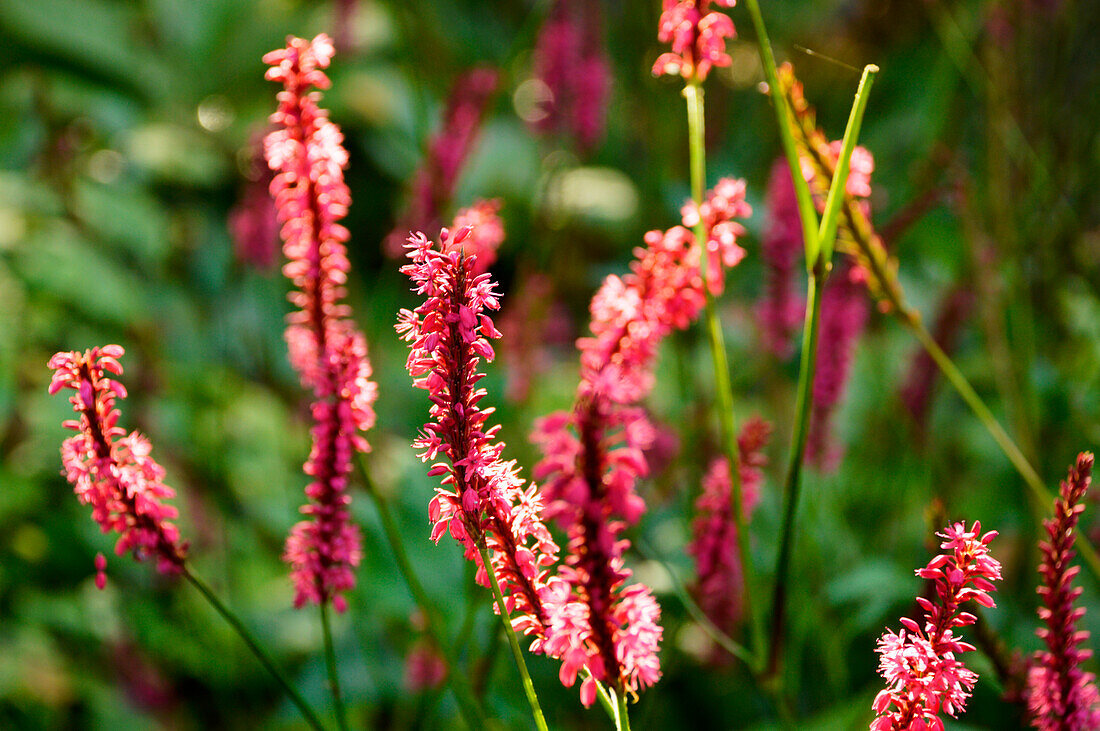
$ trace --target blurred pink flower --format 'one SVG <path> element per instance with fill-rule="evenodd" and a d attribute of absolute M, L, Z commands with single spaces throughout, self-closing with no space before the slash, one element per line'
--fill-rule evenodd
<path fill-rule="evenodd" d="M 1066 480 L 1061 483 L 1059 495 L 1055 501 L 1053 518 L 1043 522 L 1049 538 L 1039 544 L 1043 560 L 1039 568 L 1043 581 L 1038 591 L 1044 603 L 1038 612 L 1046 626 L 1036 631 L 1048 648 L 1036 653 L 1030 664 L 1026 693 L 1032 726 L 1043 731 L 1075 731 L 1100 728 L 1100 698 L 1093 675 L 1080 666 L 1092 656 L 1092 650 L 1080 646 L 1091 636 L 1089 632 L 1076 628 L 1086 609 L 1075 605 L 1083 589 L 1072 584 L 1080 569 L 1070 564 L 1075 555 L 1074 546 L 1079 518 L 1084 509 L 1082 502 L 1090 484 L 1094 458 L 1091 452 L 1079 454 Z"/>
<path fill-rule="evenodd" d="M 711 0 L 663 0 L 663 11 L 659 19 L 658 40 L 663 43 L 671 43 L 672 51 L 659 56 L 653 67 L 653 75 L 679 75 L 686 79 L 704 81 L 712 66 L 724 67 L 731 65 L 731 58 L 726 52 L 726 39 L 736 37 L 736 31 L 729 16 L 719 12 L 709 11 Z M 734 6 L 734 0 L 713 0 L 715 6 L 730 8 Z"/>
<path fill-rule="evenodd" d="M 251 144 L 254 151 L 248 177 L 238 200 L 229 213 L 228 226 L 234 245 L 237 260 L 260 269 L 267 269 L 273 266 L 278 255 L 279 225 L 275 203 L 269 191 L 273 176 L 265 161 L 262 141 Z"/>
<path fill-rule="evenodd" d="M 354 571 L 361 559 L 359 529 L 349 521 L 347 485 L 353 454 L 370 449 L 362 433 L 374 425 L 377 387 L 372 381 L 366 341 L 350 319 L 350 308 L 341 302 L 350 266 L 344 244 L 349 232 L 339 222 L 346 214 L 351 197 L 342 175 L 347 159 L 340 131 L 317 104 L 320 94 L 309 89 L 328 89 L 329 81 L 323 71 L 329 64 L 334 51 L 331 40 L 323 34 L 310 41 L 289 37 L 287 47 L 263 56 L 270 67 L 265 78 L 283 83 L 278 109 L 270 119 L 278 127 L 265 138 L 265 153 L 270 167 L 276 174 L 270 188 L 277 206 L 287 263 L 283 270 L 296 288 L 288 297 L 298 310 L 289 315 L 286 336 L 291 364 L 299 374 L 302 385 L 313 392 L 312 450 L 303 470 L 314 479 L 305 490 L 311 502 L 301 509 L 310 518 L 295 524 L 287 541 L 285 554 L 296 590 L 295 606 L 331 601 L 339 612 L 347 607 L 342 593 L 354 587 Z"/>
<path fill-rule="evenodd" d="M 78 433 L 63 442 L 61 449 L 64 472 L 81 502 L 92 506 L 92 516 L 104 533 L 118 532 L 115 553 L 120 556 L 129 552 L 139 561 L 154 557 L 160 573 L 177 574 L 183 570 L 188 548 L 172 521 L 178 517 L 178 509 L 165 502 L 175 496 L 175 491 L 163 483 L 165 471 L 150 455 L 152 446 L 145 437 L 135 432 L 127 432 L 117 425 L 120 414 L 115 406 L 116 400 L 126 398 L 126 388 L 113 377 L 123 374 L 119 360 L 125 352 L 119 345 L 107 345 L 80 352 L 59 352 L 51 358 L 48 365 L 54 372 L 49 389 L 51 395 L 67 387 L 76 391 L 69 399 L 79 418 L 65 421 L 63 426 Z M 101 553 L 95 559 L 97 588 L 104 588 L 106 560 Z"/>
<path fill-rule="evenodd" d="M 911 362 L 901 392 L 901 400 L 921 431 L 925 429 L 936 378 L 939 371 L 932 358 L 924 348 L 920 348 Z M 969 314 L 974 302 L 974 293 L 968 286 L 958 286 L 948 293 L 941 304 L 941 308 L 933 328 L 933 338 L 948 355 L 953 352 L 956 340 Z"/>
<path fill-rule="evenodd" d="M 414 693 L 439 687 L 447 677 L 448 668 L 445 659 L 431 642 L 424 640 L 419 640 L 412 647 L 407 654 L 405 662 L 404 683 L 406 688 Z"/>
<path fill-rule="evenodd" d="M 498 250 L 505 238 L 505 231 L 499 213 L 502 203 L 501 199 L 478 200 L 469 207 L 461 209 L 456 215 L 450 230 L 457 232 L 467 227 L 471 230 L 470 234 L 460 245 L 474 264 L 474 274 L 480 274 L 488 271 L 496 260 Z"/>
<path fill-rule="evenodd" d="M 697 579 L 694 591 L 700 606 L 712 622 L 723 631 L 732 633 L 741 619 L 743 578 L 740 571 L 738 539 L 731 501 L 731 485 L 728 458 L 720 457 L 713 460 L 703 481 L 703 491 L 696 502 L 696 515 L 692 523 L 693 537 L 686 550 L 695 558 Z M 758 417 L 745 421 L 738 439 L 741 459 L 740 472 L 744 517 L 748 520 L 759 501 L 763 475 L 761 468 L 768 462 L 763 450 L 770 438 L 771 424 Z M 726 657 L 715 647 L 714 658 Z"/>
<path fill-rule="evenodd" d="M 909 618 L 901 618 L 903 629 L 898 633 L 889 630 L 880 638 L 876 652 L 880 655 L 879 672 L 888 686 L 875 697 L 873 708 L 878 717 L 870 725 L 871 731 L 903 731 L 907 729 L 942 729 L 941 710 L 953 718 L 963 711 L 978 676 L 959 661 L 956 656 L 975 649 L 953 633 L 953 629 L 975 623 L 975 615 L 960 610 L 961 603 L 972 600 L 988 608 L 995 606 L 989 592 L 994 590 L 992 582 L 1001 578 L 1001 566 L 989 553 L 988 545 L 997 534 L 994 530 L 982 535 L 980 523 L 975 522 L 969 531 L 962 522 L 946 527 L 940 547 L 946 550 L 916 574 L 935 583 L 936 601 L 918 597 L 917 601 L 924 611 L 924 626 Z"/>
<path fill-rule="evenodd" d="M 514 293 L 499 317 L 499 327 L 503 335 L 501 342 L 506 364 L 507 395 L 510 400 L 523 401 L 528 398 L 533 382 L 553 365 L 551 346 L 572 346 L 571 323 L 567 311 L 555 294 L 553 281 L 543 273 L 520 274 Z"/>
<path fill-rule="evenodd" d="M 767 269 L 764 292 L 756 307 L 760 331 L 766 348 L 779 357 L 789 356 L 793 346 L 792 337 L 803 321 L 805 306 L 804 298 L 797 291 L 796 275 L 804 250 L 802 227 L 789 166 L 782 157 L 773 164 L 768 184 L 766 205 L 768 213 L 767 223 L 761 246 L 761 254 Z"/>
<path fill-rule="evenodd" d="M 541 116 L 531 124 L 539 132 L 568 132 L 583 151 L 592 148 L 603 135 L 611 81 L 610 66 L 603 47 L 598 3 L 581 0 L 557 0 L 539 34 L 534 53 L 534 76 L 545 84 L 551 95 Z"/>
<path fill-rule="evenodd" d="M 455 81 L 444 107 L 444 114 L 440 129 L 428 142 L 424 159 L 419 169 L 413 175 L 408 203 L 396 226 L 383 242 L 384 253 L 391 258 L 398 259 L 403 255 L 405 241 L 414 231 L 437 230 L 443 225 L 445 211 L 451 203 L 462 168 L 477 144 L 483 120 L 500 84 L 500 73 L 495 69 L 487 67 L 475 67 L 461 74 Z"/>

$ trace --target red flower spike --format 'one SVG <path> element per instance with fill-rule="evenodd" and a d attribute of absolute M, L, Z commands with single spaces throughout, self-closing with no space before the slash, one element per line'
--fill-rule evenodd
<path fill-rule="evenodd" d="M 734 26 L 728 15 L 708 10 L 712 0 L 664 0 L 658 28 L 658 41 L 671 44 L 672 51 L 661 55 L 656 61 L 653 68 L 653 75 L 667 74 L 680 76 L 688 80 L 704 81 L 713 66 L 723 67 L 731 65 L 731 59 L 725 48 L 726 40 L 737 36 Z M 735 6 L 733 0 L 714 0 L 715 5 L 728 8 Z"/>
<path fill-rule="evenodd" d="M 1058 497 L 1055 501 L 1053 518 L 1043 522 L 1049 538 L 1039 544 L 1043 559 L 1039 569 L 1043 581 L 1038 590 L 1044 604 L 1037 612 L 1046 625 L 1036 631 L 1048 648 L 1036 653 L 1030 663 L 1026 694 L 1032 727 L 1045 731 L 1074 731 L 1100 728 L 1100 698 L 1093 675 L 1080 667 L 1093 653 L 1081 645 L 1090 637 L 1089 632 L 1077 629 L 1077 624 L 1086 610 L 1074 605 L 1083 590 L 1072 585 L 1080 567 L 1069 565 L 1075 554 L 1074 545 L 1079 518 L 1084 509 L 1082 502 L 1090 484 L 1094 458 L 1090 452 L 1079 454 L 1066 480 L 1061 483 Z"/>
<path fill-rule="evenodd" d="M 947 527 L 940 535 L 944 540 L 940 547 L 947 552 L 936 557 L 916 573 L 934 582 L 936 602 L 920 597 L 916 600 L 924 611 L 924 626 L 909 618 L 902 618 L 903 629 L 897 634 L 889 630 L 880 638 L 876 651 L 880 656 L 879 673 L 887 681 L 887 688 L 879 693 L 872 706 L 878 717 L 870 726 L 872 731 L 900 731 L 919 728 L 942 729 L 941 710 L 953 718 L 963 711 L 978 676 L 961 663 L 955 656 L 975 649 L 952 634 L 952 628 L 972 624 L 975 616 L 959 610 L 959 605 L 971 598 L 990 607 L 994 606 L 989 594 L 969 588 L 980 584 L 992 590 L 991 580 L 1000 580 L 1000 564 L 988 554 L 988 544 L 997 534 L 993 530 L 981 536 L 981 526 L 977 521 L 969 531 L 962 522 Z"/>
<path fill-rule="evenodd" d="M 152 447 L 145 437 L 136 432 L 127 432 L 117 425 L 120 412 L 114 407 L 117 400 L 126 397 L 126 389 L 109 375 L 120 376 L 123 371 L 118 359 L 125 353 L 119 345 L 107 345 L 82 352 L 59 352 L 50 359 L 48 366 L 55 371 L 48 392 L 55 394 L 65 387 L 76 391 L 69 400 L 80 419 L 64 421 L 64 426 L 79 432 L 63 442 L 61 449 L 64 472 L 81 502 L 92 506 L 92 516 L 104 533 L 117 532 L 116 555 L 131 552 L 136 561 L 155 557 L 158 571 L 172 576 L 183 570 L 188 544 L 181 540 L 177 527 L 171 522 L 179 516 L 176 508 L 165 502 L 175 496 L 175 491 L 163 483 L 165 471 L 150 455 Z M 97 588 L 103 589 L 106 582 L 106 558 L 99 553 L 95 560 Z"/>
<path fill-rule="evenodd" d="M 277 128 L 264 139 L 265 157 L 275 175 L 270 188 L 278 210 L 287 263 L 282 270 L 296 288 L 288 297 L 298 310 L 289 315 L 286 333 L 290 361 L 305 388 L 312 390 L 312 449 L 303 471 L 314 479 L 305 490 L 311 502 L 301 509 L 308 519 L 295 524 L 287 540 L 284 558 L 290 565 L 296 592 L 294 605 L 331 602 L 339 612 L 347 607 L 342 595 L 355 585 L 354 571 L 361 559 L 359 528 L 350 522 L 346 488 L 353 454 L 370 449 L 362 433 L 373 426 L 377 386 L 372 381 L 366 341 L 350 320 L 350 308 L 341 302 L 350 266 L 344 244 L 349 233 L 340 223 L 350 205 L 350 194 L 342 176 L 348 155 L 342 146 L 342 134 L 318 105 L 319 94 L 310 88 L 326 89 L 330 85 L 325 72 L 334 52 L 331 40 L 323 34 L 311 40 L 289 37 L 287 47 L 267 54 L 263 60 L 272 65 L 265 78 L 283 83 L 278 109 L 270 118 Z"/>

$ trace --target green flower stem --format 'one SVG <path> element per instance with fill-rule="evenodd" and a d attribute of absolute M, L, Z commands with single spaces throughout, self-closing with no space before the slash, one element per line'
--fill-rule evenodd
<path fill-rule="evenodd" d="M 909 327 L 944 375 L 986 428 L 1027 484 L 1034 508 L 1039 516 L 1045 515 L 1053 503 L 1054 497 L 1047 489 L 1038 474 L 986 405 L 951 359 L 941 348 L 919 319 L 909 318 L 903 320 Z M 1100 558 L 1091 543 L 1079 535 L 1076 546 L 1095 577 L 1100 578 Z"/>
<path fill-rule="evenodd" d="M 346 710 L 341 691 L 335 653 L 332 636 L 328 602 L 322 602 L 319 606 L 323 633 L 326 664 L 329 677 L 329 683 L 339 728 L 343 731 L 348 731 Z"/>
<path fill-rule="evenodd" d="M 738 556 L 742 579 L 742 602 L 746 618 L 752 634 L 752 647 L 763 656 L 764 630 L 759 612 L 755 611 L 752 595 L 754 579 L 740 473 L 740 457 L 729 369 L 721 326 L 713 298 L 707 285 L 708 256 L 706 246 L 705 224 L 700 220 L 694 227 L 695 238 L 701 250 L 700 270 L 705 298 L 705 313 L 706 327 L 713 364 L 723 442 L 729 465 L 731 503 L 739 547 Z M 705 201 L 704 96 L 700 82 L 694 79 L 686 85 L 683 93 L 687 102 L 690 172 L 692 197 L 698 207 Z"/>
<path fill-rule="evenodd" d="M 617 731 L 630 731 L 630 725 L 627 700 L 625 691 L 617 693 Z"/>
<path fill-rule="evenodd" d="M 816 349 L 821 309 L 821 296 L 827 272 L 823 272 L 819 278 L 816 267 L 808 280 L 807 302 L 797 390 L 794 428 L 784 487 L 784 512 L 773 597 L 771 637 L 767 671 L 768 677 L 778 674 L 786 616 L 786 599 L 796 511 L 800 492 L 800 479 L 808 431 L 809 418 L 812 404 L 812 387 L 815 373 Z"/>
<path fill-rule="evenodd" d="M 439 629 L 442 625 L 435 609 L 413 568 L 404 546 L 387 500 L 379 494 L 371 478 L 364 459 L 361 454 L 357 467 L 366 490 L 376 505 L 386 537 L 405 582 L 424 618 L 425 630 L 438 651 L 444 656 L 448 667 L 447 682 L 455 696 L 462 717 L 470 729 L 481 729 L 486 727 L 486 717 L 467 682 L 465 675 L 457 672 L 458 666 L 450 644 L 446 642 Z"/>
<path fill-rule="evenodd" d="M 324 731 L 324 727 L 313 709 L 290 683 L 242 622 L 213 592 L 206 583 L 198 577 L 185 565 L 181 573 L 203 596 L 237 633 L 263 666 L 282 687 L 295 704 L 310 727 L 317 731 Z"/>
<path fill-rule="evenodd" d="M 858 138 L 870 91 L 879 68 L 873 64 L 864 67 L 845 131 L 835 174 L 831 182 L 818 234 L 819 248 L 819 256 L 817 264 L 830 267 L 842 207 L 846 194 L 846 184 L 850 170 L 850 160 Z"/>
<path fill-rule="evenodd" d="M 490 555 L 483 538 L 479 546 L 481 556 L 484 568 L 489 578 L 494 597 L 520 674 L 523 687 L 531 708 L 536 727 L 540 731 L 548 731 L 547 725 L 523 657 L 523 653 L 511 623 L 511 621 L 500 586 L 492 566 Z"/>
<path fill-rule="evenodd" d="M 791 127 L 793 117 L 780 87 L 776 65 L 770 42 L 757 0 L 745 0 L 757 36 L 757 40 L 781 140 L 793 180 L 803 230 L 807 267 L 818 259 L 818 219 L 809 186 L 802 173 L 800 160 Z"/>
<path fill-rule="evenodd" d="M 851 155 L 855 147 L 873 80 L 879 68 L 870 64 L 864 68 L 846 128 L 835 174 L 830 182 L 824 215 L 817 233 L 817 257 L 806 264 L 810 272 L 797 393 L 794 430 L 784 489 L 784 514 L 777 565 L 772 614 L 773 619 L 767 671 L 769 677 L 778 678 L 786 619 L 786 603 L 795 519 L 801 486 L 801 474 L 812 402 L 812 389 L 816 364 L 816 353 L 823 289 L 831 269 L 831 261 L 850 165 Z"/>

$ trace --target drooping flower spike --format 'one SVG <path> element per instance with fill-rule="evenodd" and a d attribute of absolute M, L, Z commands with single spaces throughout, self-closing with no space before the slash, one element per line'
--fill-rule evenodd
<path fill-rule="evenodd" d="M 947 527 L 939 536 L 944 539 L 939 546 L 946 551 L 933 559 L 917 575 L 934 583 L 935 599 L 918 597 L 917 602 L 925 612 L 923 625 L 910 618 L 901 618 L 903 628 L 897 633 L 889 630 L 880 638 L 876 652 L 880 655 L 879 674 L 887 681 L 887 687 L 877 695 L 872 706 L 878 718 L 870 724 L 871 731 L 942 730 L 941 711 L 954 718 L 963 711 L 978 676 L 956 657 L 975 648 L 953 633 L 955 628 L 974 624 L 975 615 L 961 610 L 961 605 L 970 599 L 987 608 L 996 606 L 989 593 L 994 590 L 992 581 L 1001 579 L 1001 566 L 989 553 L 988 544 L 998 535 L 994 530 L 981 535 L 981 525 L 976 521 L 969 530 L 960 522 Z"/>
<path fill-rule="evenodd" d="M 658 41 L 671 44 L 672 51 L 662 54 L 656 61 L 653 68 L 653 75 L 678 75 L 688 80 L 704 81 L 713 66 L 724 67 L 731 65 L 731 59 L 726 50 L 726 39 L 735 37 L 736 33 L 733 23 L 729 16 L 709 9 L 711 4 L 721 7 L 732 8 L 736 0 L 663 0 L 663 11 L 659 20 Z"/>
<path fill-rule="evenodd" d="M 656 432 L 640 404 L 654 384 L 653 366 L 659 342 L 672 331 L 688 327 L 705 306 L 703 266 L 707 266 L 706 285 L 717 295 L 725 284 L 721 266 L 734 266 L 745 254 L 735 240 L 743 231 L 732 217 L 748 215 L 743 181 L 721 180 L 703 205 L 683 207 L 684 225 L 645 234 L 646 247 L 637 249 L 631 272 L 623 277 L 609 276 L 591 301 L 591 337 L 580 338 L 581 378 L 573 411 L 551 414 L 538 422 L 531 439 L 540 445 L 544 456 L 536 468 L 536 478 L 542 480 L 548 513 L 564 525 L 570 540 L 563 576 L 582 611 L 554 636 L 555 648 L 563 654 L 563 680 L 568 686 L 583 667 L 591 680 L 599 680 L 622 692 L 635 693 L 661 678 L 657 653 L 662 634 L 658 606 L 647 586 L 627 583 L 631 575 L 622 558 L 630 542 L 620 536 L 625 526 L 638 521 L 646 506 L 634 486 L 649 471 L 644 454 Z M 580 690 L 586 705 L 595 700 L 595 685 L 587 680 Z M 708 239 L 699 244 L 689 226 L 702 222 Z"/>
<path fill-rule="evenodd" d="M 476 384 L 485 376 L 478 371 L 482 360 L 490 361 L 496 356 L 489 340 L 501 337 L 487 312 L 500 308 L 495 286 L 488 273 L 475 274 L 479 268 L 474 256 L 465 254 L 463 245 L 471 235 L 471 228 L 452 233 L 444 228 L 438 246 L 420 233 L 410 236 L 407 246 L 411 263 L 401 268 L 425 301 L 414 310 L 401 310 L 397 330 L 410 346 L 407 367 L 416 387 L 429 391 L 431 419 L 414 443 L 423 461 L 433 463 L 428 474 L 444 478 L 428 508 L 435 542 L 447 533 L 464 546 L 466 558 L 478 563 L 477 582 L 489 587 L 488 569 L 496 573 L 515 629 L 534 638 L 532 651 L 545 651 L 554 616 L 566 599 L 550 569 L 557 563 L 558 548 L 541 519 L 542 500 L 534 484 L 525 488 L 514 462 L 502 460 L 504 444 L 496 439 L 499 426 L 488 426 L 487 419 L 494 409 L 479 406 L 487 392 Z M 492 567 L 482 565 L 480 551 L 482 541 L 489 550 Z"/>
<path fill-rule="evenodd" d="M 80 352 L 59 352 L 51 358 L 48 365 L 54 372 L 49 389 L 51 395 L 69 387 L 76 392 L 69 399 L 79 418 L 65 421 L 63 426 L 78 433 L 63 442 L 61 449 L 64 472 L 81 502 L 92 506 L 92 516 L 104 533 L 115 532 L 120 534 L 114 548 L 117 556 L 130 552 L 136 560 L 154 559 L 160 572 L 171 575 L 182 572 L 187 553 L 187 546 L 173 522 L 178 516 L 178 510 L 166 502 L 175 496 L 175 491 L 163 483 L 165 471 L 151 456 L 151 444 L 143 435 L 118 427 L 119 415 L 115 401 L 126 397 L 126 389 L 115 377 L 122 375 L 120 360 L 125 351 L 119 345 L 107 345 Z M 96 557 L 96 586 L 104 588 L 106 561 L 101 554 Z"/>
<path fill-rule="evenodd" d="M 1091 452 L 1079 454 L 1066 480 L 1061 483 L 1059 496 L 1055 501 L 1053 518 L 1043 522 L 1049 538 L 1040 543 L 1042 559 L 1039 569 L 1043 581 L 1038 590 L 1043 602 L 1038 614 L 1046 625 L 1036 632 L 1046 645 L 1046 649 L 1037 653 L 1031 661 L 1028 674 L 1027 697 L 1031 725 L 1042 731 L 1080 731 L 1100 728 L 1100 697 L 1093 674 L 1085 671 L 1081 665 L 1093 655 L 1084 645 L 1091 633 L 1076 628 L 1086 609 L 1075 605 L 1083 589 L 1073 584 L 1080 567 L 1072 565 L 1077 525 L 1084 508 L 1083 500 L 1090 484 L 1094 458 Z"/>
<path fill-rule="evenodd" d="M 296 288 L 288 297 L 298 310 L 289 315 L 286 333 L 290 361 L 305 388 L 312 392 L 312 449 L 303 471 L 314 479 L 305 490 L 311 502 L 301 510 L 309 518 L 296 524 L 288 537 L 285 554 L 296 590 L 295 605 L 331 602 L 339 612 L 347 608 L 343 593 L 354 587 L 354 570 L 361 560 L 360 533 L 349 517 L 347 487 L 353 453 L 370 449 L 362 433 L 373 426 L 377 387 L 372 381 L 365 337 L 352 324 L 349 307 L 341 302 L 350 266 L 344 244 L 349 233 L 341 223 L 351 199 L 342 175 L 348 156 L 342 145 L 342 134 L 318 105 L 318 90 L 330 86 L 325 72 L 334 52 L 331 39 L 322 34 L 311 41 L 289 37 L 287 47 L 267 54 L 263 60 L 271 66 L 265 78 L 283 83 L 278 109 L 270 118 L 277 128 L 265 138 L 265 156 L 275 174 L 271 189 L 277 206 L 287 262 L 283 270 Z"/>

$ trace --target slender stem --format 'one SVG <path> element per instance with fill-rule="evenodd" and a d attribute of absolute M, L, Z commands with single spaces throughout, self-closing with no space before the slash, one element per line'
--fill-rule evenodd
<path fill-rule="evenodd" d="M 290 697 L 308 724 L 316 731 L 324 731 L 324 727 L 313 709 L 290 683 L 242 622 L 213 592 L 206 583 L 198 577 L 185 565 L 181 573 L 203 596 L 237 633 L 260 662 Z"/>
<path fill-rule="evenodd" d="M 953 362 L 919 320 L 904 320 L 951 384 L 983 424 L 1022 477 L 1028 486 L 1034 509 L 1040 516 L 1045 514 L 1054 499 L 1035 470 Z M 1077 542 L 1078 551 L 1096 577 L 1100 579 L 1100 558 L 1092 545 L 1082 535 Z"/>
<path fill-rule="evenodd" d="M 807 265 L 811 266 L 817 259 L 819 246 L 817 237 L 818 231 L 818 221 L 816 211 L 808 184 L 802 173 L 800 159 L 791 129 L 791 114 L 785 97 L 780 87 L 777 70 L 770 42 L 757 0 L 745 0 L 755 30 L 766 77 L 774 110 L 776 115 L 780 137 L 790 169 L 795 189 L 799 212 L 802 223 Z"/>
<path fill-rule="evenodd" d="M 404 546 L 387 500 L 380 495 L 375 487 L 365 463 L 365 459 L 361 455 L 357 467 L 366 490 L 376 505 L 386 537 L 405 582 L 424 618 L 425 630 L 438 651 L 442 653 L 447 663 L 447 682 L 455 696 L 462 716 L 468 727 L 472 729 L 485 728 L 486 717 L 468 684 L 465 674 L 457 672 L 456 659 L 450 645 L 441 634 L 439 617 L 422 584 L 416 574 Z"/>
<path fill-rule="evenodd" d="M 760 616 L 752 600 L 754 579 L 740 473 L 740 456 L 729 369 L 721 326 L 713 298 L 707 285 L 709 262 L 705 226 L 701 219 L 694 228 L 694 234 L 701 251 L 700 270 L 705 298 L 705 320 L 714 372 L 723 442 L 729 465 L 731 505 L 738 541 L 738 559 L 742 580 L 742 603 L 745 615 L 752 634 L 752 647 L 763 656 L 764 631 Z M 697 206 L 701 206 L 705 196 L 704 101 L 703 90 L 698 80 L 693 80 L 683 89 L 687 104 L 690 169 L 692 197 Z"/>
<path fill-rule="evenodd" d="M 756 659 L 749 650 L 731 638 L 708 618 L 705 613 L 691 597 L 671 566 L 665 561 L 657 557 L 651 548 L 643 544 L 639 538 L 634 548 L 648 561 L 653 561 L 662 567 L 669 577 L 673 590 L 690 616 L 714 642 L 735 657 L 746 663 L 751 671 L 755 671 Z"/>
<path fill-rule="evenodd" d="M 842 142 L 842 148 L 830 186 L 818 235 L 819 243 L 819 260 L 816 264 L 830 267 L 841 209 L 846 193 L 846 184 L 850 169 L 850 160 L 858 138 L 864 113 L 874 79 L 879 69 L 874 65 L 864 66 Z"/>
<path fill-rule="evenodd" d="M 816 361 L 816 349 L 821 309 L 821 296 L 827 273 L 820 276 L 813 274 L 808 281 L 807 302 L 792 441 L 784 487 L 784 513 L 777 564 L 772 613 L 773 621 L 771 629 L 770 655 L 768 665 L 768 675 L 777 675 L 779 667 L 786 617 L 786 598 L 793 538 L 794 521 L 800 492 L 800 482 L 803 460 L 808 433 L 808 425 L 812 402 L 812 390 Z"/>
<path fill-rule="evenodd" d="M 511 647 L 521 679 L 524 690 L 531 708 L 536 727 L 540 731 L 548 731 L 545 719 L 524 660 L 523 653 L 511 623 L 510 616 L 501 589 L 491 562 L 491 558 L 483 539 L 480 544 L 479 548 L 484 568 L 489 578 L 495 601 Z"/>
<path fill-rule="evenodd" d="M 618 731 L 630 731 L 630 725 L 627 700 L 625 691 L 617 693 L 617 706 L 618 710 L 617 717 L 618 722 L 617 727 Z"/>
<path fill-rule="evenodd" d="M 348 731 L 346 710 L 341 691 L 335 653 L 332 636 L 328 602 L 323 602 L 319 605 L 324 642 L 324 646 L 330 689 L 332 695 L 339 728 L 343 731 Z"/>

